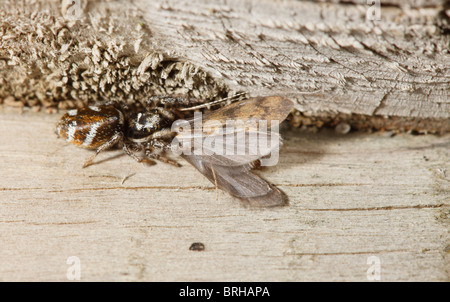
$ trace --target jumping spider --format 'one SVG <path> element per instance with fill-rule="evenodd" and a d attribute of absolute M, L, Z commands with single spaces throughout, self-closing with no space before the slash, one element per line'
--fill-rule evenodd
<path fill-rule="evenodd" d="M 129 110 L 127 106 L 116 103 L 111 103 L 106 105 L 85 107 L 80 109 L 69 110 L 61 119 L 57 125 L 56 132 L 60 137 L 73 144 L 96 151 L 85 163 L 83 167 L 88 167 L 99 153 L 112 147 L 117 144 L 121 144 L 124 152 L 139 162 L 157 160 L 177 166 L 181 166 L 175 161 L 171 160 L 164 156 L 164 152 L 170 148 L 170 143 L 175 134 L 171 130 L 171 124 L 182 115 L 175 109 L 188 103 L 189 99 L 184 97 L 153 96 L 146 101 L 146 109 L 142 111 Z M 143 152 L 144 156 L 136 155 Z"/>

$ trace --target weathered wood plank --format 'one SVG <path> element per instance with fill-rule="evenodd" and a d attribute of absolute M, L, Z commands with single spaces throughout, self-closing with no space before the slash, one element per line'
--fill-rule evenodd
<path fill-rule="evenodd" d="M 143 16 L 149 23 L 159 44 L 168 49 L 179 49 L 183 56 L 226 82 L 230 87 L 258 94 L 283 94 L 298 100 L 301 111 L 353 112 L 358 114 L 448 118 L 450 113 L 449 100 L 449 73 L 448 38 L 427 31 L 438 27 L 421 27 L 422 33 L 417 32 L 417 23 L 436 16 L 436 25 L 442 6 L 430 7 L 426 14 L 422 10 L 393 7 L 381 7 L 380 20 L 368 22 L 366 15 L 369 8 L 366 4 L 358 5 L 349 5 L 295 1 L 276 2 L 272 1 L 228 1 L 224 3 L 202 1 L 179 1 L 164 5 L 145 0 L 141 0 L 136 7 L 145 8 Z M 434 40 L 437 47 L 432 57 L 425 55 Z M 424 112 L 429 109 L 433 112 L 431 116 Z M 148 9 L 148 5 L 153 5 L 153 9 Z M 408 38 L 412 33 L 416 38 Z"/>
<path fill-rule="evenodd" d="M 341 136 L 327 130 L 316 134 L 298 131 L 286 132 L 279 165 L 257 172 L 283 189 L 290 198 L 290 206 L 278 209 L 260 210 L 242 208 L 238 202 L 222 192 L 218 201 L 213 186 L 192 167 L 184 162 L 182 169 L 162 164 L 151 166 L 137 163 L 119 151 L 112 151 L 99 155 L 94 165 L 82 170 L 82 164 L 91 153 L 58 140 L 53 133 L 57 116 L 27 112 L 22 115 L 11 113 L 0 113 L 0 260 L 0 280 L 66 280 L 68 257 L 75 256 L 81 260 L 81 280 L 216 281 L 298 281 L 302 280 L 367 281 L 368 257 L 375 256 L 381 261 L 381 281 L 408 280 L 444 281 L 449 279 L 450 214 L 449 155 L 450 137 L 397 135 L 393 137 L 355 133 Z M 207 248 L 202 252 L 189 251 L 192 242 L 203 242 Z"/>
<path fill-rule="evenodd" d="M 282 94 L 297 101 L 296 109 L 315 115 L 321 113 L 332 114 L 336 113 L 440 119 L 441 123 L 429 125 L 429 130 L 443 129 L 442 121 L 450 119 L 449 87 L 449 36 L 445 34 L 448 24 L 445 14 L 445 1 L 397 0 L 381 5 L 380 20 L 370 20 L 366 18 L 369 7 L 365 1 L 345 1 L 345 5 L 337 1 L 205 1 L 159 1 L 137 0 L 132 5 L 127 1 L 81 1 L 80 11 L 75 20 L 67 20 L 67 9 L 62 9 L 59 0 L 29 1 L 4 1 L 0 21 L 0 96 L 9 104 L 25 103 L 31 106 L 59 107 L 75 106 L 94 101 L 116 100 L 132 102 L 141 101 L 153 93 L 188 94 L 205 100 L 225 95 L 232 90 L 248 91 L 252 96 Z"/>

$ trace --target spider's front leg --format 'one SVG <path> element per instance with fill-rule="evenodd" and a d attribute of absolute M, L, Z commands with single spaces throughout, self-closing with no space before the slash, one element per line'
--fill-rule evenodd
<path fill-rule="evenodd" d="M 153 139 L 145 148 L 145 156 L 148 158 L 158 160 L 172 165 L 178 167 L 182 167 L 179 163 L 175 161 L 170 159 L 163 155 L 164 154 L 166 150 L 170 149 L 170 145 L 167 141 L 159 139 Z"/>
<path fill-rule="evenodd" d="M 165 163 L 170 164 L 177 167 L 182 167 L 180 166 L 182 165 L 175 161 L 170 159 L 158 152 L 158 153 L 155 152 L 155 148 L 148 146 L 145 150 L 145 154 L 147 158 L 158 160 Z"/>
<path fill-rule="evenodd" d="M 140 163 L 141 162 L 145 159 L 144 157 L 140 157 L 135 154 L 137 152 L 142 151 L 142 148 L 139 144 L 139 146 L 133 143 L 125 142 L 123 145 L 123 151 L 128 155 Z"/>
<path fill-rule="evenodd" d="M 136 155 L 137 152 L 141 152 L 147 147 L 143 147 L 141 144 L 137 144 L 126 142 L 128 143 L 124 143 L 123 147 L 123 151 L 139 163 L 145 162 L 152 165 L 156 164 L 155 162 L 146 156 L 140 156 Z"/>

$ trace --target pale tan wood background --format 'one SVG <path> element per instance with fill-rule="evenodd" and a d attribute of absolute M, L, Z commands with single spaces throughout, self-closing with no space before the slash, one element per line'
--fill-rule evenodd
<path fill-rule="evenodd" d="M 281 188 L 290 198 L 290 206 L 276 209 L 247 209 L 221 191 L 218 201 L 212 184 L 184 161 L 182 169 L 159 163 L 154 166 L 139 164 L 119 151 L 112 151 L 99 155 L 94 166 L 84 169 L 80 168 L 91 153 L 56 138 L 53 127 L 60 115 L 2 112 L 0 116 L 0 281 L 67 281 L 68 257 L 75 256 L 81 260 L 81 280 L 152 281 L 367 281 L 368 257 L 375 256 L 381 260 L 381 281 L 449 281 L 450 172 L 449 157 L 450 137 L 370 134 L 354 133 L 342 136 L 328 130 L 315 134 L 297 130 L 286 133 L 279 165 L 257 172 Z M 189 251 L 192 242 L 203 242 L 207 248 L 202 252 Z"/>
<path fill-rule="evenodd" d="M 56 139 L 53 128 L 59 116 L 26 112 L 22 115 L 10 111 L 0 113 L 0 281 L 67 280 L 68 258 L 75 255 L 81 262 L 81 280 L 212 281 L 367 281 L 368 257 L 375 256 L 381 260 L 381 281 L 449 281 L 450 272 L 450 172 L 449 158 L 450 136 L 420 136 L 353 133 L 341 136 L 329 130 L 315 134 L 297 130 L 287 133 L 279 165 L 258 172 L 284 190 L 291 200 L 290 206 L 278 209 L 247 209 L 221 191 L 218 201 L 213 186 L 186 162 L 181 169 L 162 164 L 152 166 L 140 165 L 118 151 L 107 152 L 96 159 L 96 164 L 86 169 L 80 168 L 91 153 Z M 436 129 L 448 129 L 449 107 L 448 36 L 443 35 L 444 0 L 395 0 L 382 7 L 381 21 L 368 22 L 366 1 L 355 1 L 349 4 L 306 1 L 132 1 L 83 1 L 83 13 L 78 21 L 64 19 L 60 0 L 40 1 L 2 1 L 0 11 L 0 99 L 7 107 L 62 108 L 113 99 L 131 102 L 142 100 L 154 93 L 187 93 L 207 99 L 234 90 L 248 91 L 253 95 L 283 94 L 293 98 L 299 111 L 312 115 L 353 113 L 370 116 L 394 116 L 402 118 L 436 118 Z M 204 243 L 207 249 L 202 252 L 189 251 L 189 246 L 196 241 Z"/>

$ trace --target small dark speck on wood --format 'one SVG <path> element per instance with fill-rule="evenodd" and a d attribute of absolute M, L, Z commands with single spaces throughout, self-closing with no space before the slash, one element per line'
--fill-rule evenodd
<path fill-rule="evenodd" d="M 199 242 L 196 242 L 192 243 L 189 249 L 189 250 L 194 251 L 204 251 L 205 249 L 205 245 L 203 243 Z"/>

